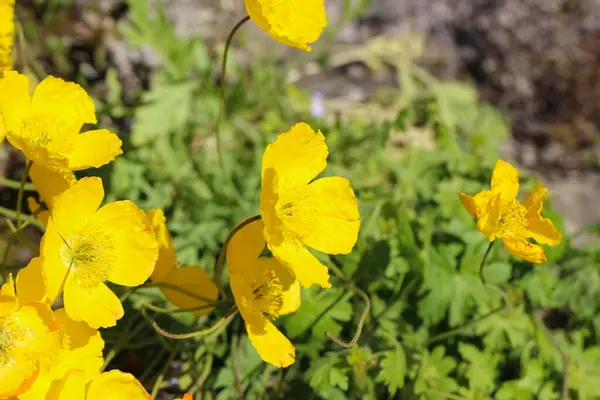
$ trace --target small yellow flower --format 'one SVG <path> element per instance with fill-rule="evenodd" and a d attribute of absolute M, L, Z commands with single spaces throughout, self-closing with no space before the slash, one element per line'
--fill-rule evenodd
<path fill-rule="evenodd" d="M 8 282 L 0 290 L 0 399 L 12 399 L 30 389 L 40 375 L 54 364 L 61 349 L 63 336 L 59 323 L 48 305 L 40 302 L 29 302 L 32 293 L 26 279 L 17 279 L 17 288 L 10 275 Z"/>
<path fill-rule="evenodd" d="M 29 176 L 39 195 L 40 200 L 44 203 L 45 207 L 41 206 L 34 197 L 27 197 L 28 206 L 32 214 L 42 221 L 46 226 L 51 213 L 55 197 L 62 193 L 75 183 L 77 180 L 74 173 L 69 170 L 60 173 L 49 170 L 37 164 L 33 164 L 30 169 Z"/>
<path fill-rule="evenodd" d="M 185 394 L 184 394 L 182 398 L 178 398 L 174 400 L 193 400 L 193 395 L 191 393 L 187 393 Z"/>
<path fill-rule="evenodd" d="M 177 262 L 171 236 L 166 225 L 166 220 L 163 211 L 159 209 L 154 209 L 147 212 L 147 216 L 159 245 L 159 255 L 151 278 L 153 282 L 173 285 L 202 298 L 215 302 L 218 296 L 218 289 L 204 269 L 199 266 L 177 266 Z M 179 308 L 188 309 L 205 306 L 207 302 L 187 295 L 177 290 L 161 287 L 160 289 L 168 300 Z M 194 311 L 195 314 L 200 316 L 207 315 L 213 308 L 209 307 Z"/>
<path fill-rule="evenodd" d="M 90 381 L 86 374 L 81 371 L 76 369 L 72 369 L 65 374 L 59 384 L 53 386 L 45 400 L 151 400 L 150 395 L 133 375 L 116 370 L 114 370 L 100 374 Z"/>
<path fill-rule="evenodd" d="M 271 257 L 260 257 L 266 243 L 262 234 L 265 225 L 262 220 L 257 220 L 242 228 L 232 239 L 227 248 L 227 259 L 230 277 L 230 283 L 236 304 L 245 322 L 249 338 L 263 360 L 278 367 L 287 367 L 295 361 L 295 349 L 291 342 L 277 329 L 271 320 L 279 316 L 296 311 L 300 305 L 300 286 L 288 269 Z"/>
<path fill-rule="evenodd" d="M 327 24 L 324 0 L 245 0 L 246 9 L 251 19 L 261 28 L 276 40 L 283 44 L 301 49 L 305 51 L 312 51 L 308 44 L 316 41 Z"/>
<path fill-rule="evenodd" d="M 288 132 L 280 135 L 275 142 L 266 147 L 262 162 L 262 187 L 260 209 L 265 226 L 264 235 L 269 249 L 277 259 L 292 270 L 302 285 L 309 288 L 314 282 L 324 287 L 330 287 L 328 270 L 307 248 L 307 246 L 329 254 L 346 254 L 351 251 L 357 240 L 360 224 L 360 218 L 355 195 L 347 179 L 339 177 L 329 177 L 313 180 L 326 167 L 328 152 L 322 133 L 313 131 L 310 126 L 304 123 L 298 123 Z"/>
<path fill-rule="evenodd" d="M 92 177 L 82 179 L 54 199 L 52 214 L 43 237 L 41 246 L 44 274 L 48 296 L 52 301 L 64 291 L 64 303 L 67 315 L 75 321 L 84 321 L 94 328 L 113 326 L 123 315 L 123 308 L 117 296 L 103 282 L 108 281 L 125 286 L 139 286 L 151 276 L 158 254 L 158 246 L 144 212 L 130 201 L 116 201 L 99 208 L 104 196 L 101 178 Z"/>
<path fill-rule="evenodd" d="M 29 95 L 29 81 L 27 77 L 14 71 L 6 71 L 0 81 L 0 112 L 9 142 L 24 153 L 27 159 L 53 171 L 62 173 L 66 170 L 80 170 L 92 167 L 99 167 L 109 162 L 122 153 L 122 142 L 115 134 L 104 129 L 78 133 L 84 123 L 96 123 L 95 108 L 91 98 L 79 85 L 49 76 L 40 83 L 35 90 L 33 96 Z"/>
<path fill-rule="evenodd" d="M 496 162 L 491 181 L 491 189 L 482 191 L 475 196 L 459 193 L 460 200 L 467 211 L 473 216 L 477 218 L 477 227 L 492 242 L 497 238 L 501 238 L 509 251 L 519 258 L 535 263 L 540 263 L 546 260 L 546 256 L 542 247 L 524 240 L 528 238 L 534 238 L 538 243 L 553 246 L 559 244 L 562 240 L 562 236 L 549 219 L 544 218 L 540 215 L 543 207 L 543 201 L 548 191 L 539 181 L 536 188 L 522 205 L 516 198 L 519 187 L 518 171 L 510 164 L 500 159 Z"/>
<path fill-rule="evenodd" d="M 12 69 L 12 47 L 14 39 L 14 33 L 15 29 L 14 20 L 14 0 L 0 0 L 0 76 L 3 71 Z"/>

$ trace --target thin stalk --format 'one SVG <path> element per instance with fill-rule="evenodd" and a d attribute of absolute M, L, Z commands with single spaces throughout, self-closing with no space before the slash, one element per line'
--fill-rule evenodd
<path fill-rule="evenodd" d="M 21 230 L 22 226 L 21 221 L 22 206 L 24 193 L 28 175 L 31 168 L 33 164 L 33 161 L 28 161 L 26 165 L 25 171 L 21 180 L 18 195 L 17 201 L 16 216 L 16 224 L 17 230 Z"/>
<path fill-rule="evenodd" d="M 360 317 L 356 332 L 353 338 L 349 342 L 345 342 L 335 337 L 328 332 L 326 332 L 326 336 L 333 341 L 339 345 L 345 348 L 350 348 L 354 346 L 360 337 L 363 329 L 363 327 L 370 310 L 371 304 L 370 300 L 367 294 L 362 290 L 352 284 L 348 288 L 361 296 L 365 302 L 365 307 L 363 312 Z"/>
<path fill-rule="evenodd" d="M 0 177 L 0 186 L 2 186 L 13 189 L 20 189 L 21 182 L 10 179 L 6 177 Z M 25 191 L 36 191 L 36 190 L 35 186 L 31 183 L 26 183 L 24 187 Z"/>
<path fill-rule="evenodd" d="M 162 369 L 160 374 L 155 382 L 155 383 L 152 390 L 151 395 L 152 400 L 156 399 L 156 397 L 160 388 L 160 387 L 164 380 L 164 377 L 173 360 L 175 356 L 175 352 L 172 351 L 169 355 L 169 356 Z"/>
<path fill-rule="evenodd" d="M 486 281 L 483 272 L 484 267 L 489 254 L 495 242 L 495 240 L 491 242 L 490 242 L 487 248 L 479 268 L 479 276 L 481 281 L 483 285 L 486 285 Z"/>
<path fill-rule="evenodd" d="M 438 335 L 433 336 L 427 341 L 427 345 L 430 345 L 460 333 L 464 330 L 468 328 L 476 325 L 482 321 L 505 309 L 507 304 L 503 304 L 503 305 L 491 311 L 476 319 L 472 320 L 467 323 L 463 325 L 447 331 Z"/>
<path fill-rule="evenodd" d="M 44 224 L 36 218 L 32 216 L 26 215 L 20 215 L 23 221 L 35 226 L 41 230 L 45 230 Z M 17 215 L 16 211 L 0 206 L 0 215 L 4 216 L 13 220 L 17 220 Z"/>
<path fill-rule="evenodd" d="M 230 311 L 222 317 L 219 321 L 209 328 L 199 331 L 183 334 L 177 334 L 171 333 L 162 329 L 155 321 L 152 321 L 152 325 L 155 330 L 162 335 L 168 338 L 178 340 L 183 340 L 198 337 L 205 336 L 213 332 L 214 332 L 226 323 L 237 312 L 237 308 L 233 307 Z"/>

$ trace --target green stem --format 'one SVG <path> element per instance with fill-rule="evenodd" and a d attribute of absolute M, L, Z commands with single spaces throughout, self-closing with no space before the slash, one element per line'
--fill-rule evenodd
<path fill-rule="evenodd" d="M 17 198 L 16 217 L 16 224 L 17 230 L 21 230 L 22 225 L 21 224 L 21 218 L 23 198 L 29 172 L 33 164 L 33 161 L 29 161 L 26 165 L 25 171 L 23 175 L 21 180 Z"/>
<path fill-rule="evenodd" d="M 21 218 L 28 223 L 35 226 L 41 230 L 45 230 L 44 224 L 36 218 L 32 216 L 26 215 L 21 215 Z M 0 206 L 0 215 L 1 215 L 14 220 L 17 220 L 17 212 L 13 210 Z"/>
<path fill-rule="evenodd" d="M 173 360 L 175 356 L 175 352 L 171 352 L 161 371 L 161 372 L 154 384 L 151 395 L 152 400 L 156 399 L 156 397 L 160 388 L 160 387 L 164 380 L 164 377 Z"/>
<path fill-rule="evenodd" d="M 183 340 L 198 337 L 205 336 L 213 332 L 214 332 L 227 322 L 237 312 L 237 308 L 233 307 L 229 312 L 222 317 L 219 321 L 209 328 L 199 331 L 183 334 L 176 334 L 170 333 L 164 330 L 154 321 L 152 321 L 152 325 L 155 330 L 162 335 L 168 338 L 178 340 Z"/>
<path fill-rule="evenodd" d="M 468 328 L 476 325 L 482 321 L 505 309 L 508 304 L 503 304 L 503 305 L 491 311 L 476 319 L 470 321 L 466 324 L 432 337 L 427 341 L 427 346 L 435 343 L 457 334 Z"/>
<path fill-rule="evenodd" d="M 21 182 L 19 181 L 12 180 L 6 177 L 0 177 L 0 185 L 8 188 L 15 189 L 19 190 L 21 186 Z M 35 186 L 31 183 L 26 183 L 24 187 L 25 191 L 36 191 L 36 190 Z"/>
<path fill-rule="evenodd" d="M 350 342 L 345 342 L 335 337 L 328 332 L 326 332 L 327 337 L 329 338 L 339 345 L 345 348 L 350 348 L 354 346 L 360 337 L 365 322 L 370 310 L 371 304 L 370 300 L 367 294 L 353 284 L 349 285 L 349 289 L 360 295 L 364 299 L 365 303 L 365 307 L 363 312 L 360 317 L 356 332 L 354 336 Z"/>
<path fill-rule="evenodd" d="M 489 254 L 495 242 L 495 240 L 491 242 L 490 242 L 487 248 L 483 258 L 480 264 L 479 271 L 479 276 L 481 281 L 483 285 L 486 285 L 486 281 L 484 276 L 483 269 Z"/>
<path fill-rule="evenodd" d="M 108 366 L 113 359 L 128 345 L 131 338 L 136 336 L 145 326 L 143 323 L 139 323 L 133 330 L 124 334 L 122 339 L 111 349 L 105 358 L 102 367 L 100 368 L 100 372 L 103 372 Z M 133 318 L 128 321 L 128 325 L 126 329 L 128 329 L 136 322 L 137 318 Z"/>
<path fill-rule="evenodd" d="M 218 287 L 221 297 L 225 299 L 227 297 L 221 285 L 221 276 L 227 250 L 228 245 L 236 233 L 251 223 L 261 219 L 261 215 L 258 215 L 247 219 L 243 221 L 232 230 L 227 237 L 222 247 L 218 257 L 215 269 L 215 274 L 213 278 L 214 284 Z"/>
<path fill-rule="evenodd" d="M 10 219 L 5 219 L 7 225 L 11 231 L 18 239 L 21 243 L 22 244 L 28 247 L 34 251 L 34 252 L 39 254 L 40 250 L 39 247 L 32 243 L 28 240 L 23 237 L 21 231 L 18 230 L 15 226 Z"/>

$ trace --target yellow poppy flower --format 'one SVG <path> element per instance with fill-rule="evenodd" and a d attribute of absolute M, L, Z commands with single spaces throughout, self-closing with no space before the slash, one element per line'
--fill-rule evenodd
<path fill-rule="evenodd" d="M 122 142 L 115 134 L 104 129 L 78 133 L 84 123 L 96 123 L 95 109 L 93 101 L 79 85 L 49 76 L 38 85 L 31 97 L 29 93 L 29 81 L 27 77 L 14 71 L 6 71 L 0 81 L 0 111 L 9 142 L 24 153 L 27 159 L 53 171 L 60 172 L 67 170 L 80 170 L 92 167 L 99 167 L 109 162 L 122 153 Z"/>
<path fill-rule="evenodd" d="M 227 260 L 230 277 L 230 283 L 236 304 L 245 322 L 249 338 L 263 360 L 278 367 L 287 367 L 295 361 L 295 349 L 291 342 L 275 327 L 271 320 L 279 316 L 296 311 L 300 304 L 300 286 L 288 269 L 271 257 L 260 257 L 266 243 L 262 234 L 265 225 L 262 220 L 257 220 L 242 228 L 231 240 L 227 249 Z"/>
<path fill-rule="evenodd" d="M 147 212 L 147 216 L 159 245 L 159 255 L 151 278 L 153 282 L 176 286 L 197 296 L 195 299 L 179 291 L 163 287 L 159 288 L 168 300 L 174 305 L 183 309 L 195 308 L 204 306 L 208 302 L 197 299 L 200 297 L 212 302 L 216 301 L 218 294 L 218 289 L 204 269 L 199 266 L 185 266 L 177 267 L 177 262 L 171 236 L 166 225 L 166 219 L 162 210 L 154 209 Z M 207 315 L 213 309 L 212 307 L 194 311 L 195 314 L 200 316 Z"/>
<path fill-rule="evenodd" d="M 324 0 L 245 0 L 246 9 L 251 19 L 261 28 L 276 40 L 283 44 L 301 49 L 305 51 L 312 51 L 308 44 L 316 41 L 327 24 Z"/>
<path fill-rule="evenodd" d="M 69 170 L 60 173 L 52 171 L 37 164 L 32 164 L 29 172 L 29 176 L 39 195 L 40 200 L 45 204 L 44 208 L 38 203 L 36 199 L 32 197 L 28 197 L 27 201 L 30 212 L 47 225 L 47 221 L 50 216 L 55 197 L 62 193 L 77 181 L 74 173 Z"/>
<path fill-rule="evenodd" d="M 80 370 L 74 369 L 66 373 L 59 383 L 53 386 L 45 400 L 151 400 L 150 395 L 133 375 L 116 370 L 114 370 L 100 374 L 90 381 L 86 375 Z"/>
<path fill-rule="evenodd" d="M 527 241 L 526 238 L 533 238 L 539 243 L 553 246 L 559 244 L 562 240 L 562 236 L 549 219 L 544 218 L 540 215 L 543 207 L 543 201 L 548 191 L 539 181 L 536 188 L 522 205 L 516 198 L 519 187 L 518 171 L 511 164 L 499 159 L 496 163 L 492 177 L 490 190 L 484 190 L 474 196 L 463 193 L 459 193 L 460 200 L 467 211 L 473 216 L 477 218 L 477 227 L 491 242 L 498 238 L 502 239 L 508 250 L 516 256 L 534 263 L 540 263 L 546 260 L 546 256 L 542 247 Z"/>
<path fill-rule="evenodd" d="M 308 251 L 307 246 L 328 254 L 346 254 L 351 251 L 357 240 L 360 224 L 360 218 L 355 195 L 347 179 L 339 177 L 329 177 L 313 180 L 326 166 L 328 150 L 321 132 L 316 132 L 306 123 L 298 123 L 288 132 L 280 135 L 275 142 L 266 147 L 262 161 L 262 187 L 260 209 L 265 226 L 264 235 L 269 249 L 277 259 L 290 268 L 303 286 L 308 287 L 315 283 L 325 287 L 330 287 L 328 270 Z"/>
<path fill-rule="evenodd" d="M 52 214 L 43 237 L 41 247 L 44 274 L 48 296 L 53 300 L 64 292 L 64 306 L 69 317 L 76 321 L 84 321 L 94 328 L 114 326 L 124 313 L 122 305 L 116 295 L 103 282 L 108 281 L 125 286 L 138 286 L 145 282 L 152 273 L 158 254 L 158 246 L 144 212 L 130 201 L 116 201 L 99 208 L 104 196 L 104 192 L 101 179 L 96 177 L 82 179 L 54 199 Z"/>
<path fill-rule="evenodd" d="M 14 22 L 14 0 L 0 0 L 0 75 L 3 71 L 12 69 L 12 47 L 14 39 L 14 33 L 15 29 Z"/>
<path fill-rule="evenodd" d="M 18 286 L 16 291 L 11 275 L 8 282 L 0 288 L 0 399 L 11 399 L 30 389 L 41 374 L 55 363 L 62 346 L 62 331 L 49 306 L 43 303 L 24 303 L 27 299 L 27 294 L 21 295 Z"/>

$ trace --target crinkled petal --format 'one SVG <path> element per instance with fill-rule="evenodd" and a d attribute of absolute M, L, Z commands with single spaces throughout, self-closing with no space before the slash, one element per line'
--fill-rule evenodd
<path fill-rule="evenodd" d="M 267 320 L 264 331 L 256 332 L 251 325 L 246 325 L 249 338 L 262 359 L 263 360 L 277 367 L 282 368 L 286 367 L 294 363 L 295 359 L 295 348 L 291 342 L 278 330 L 272 322 Z"/>
<path fill-rule="evenodd" d="M 327 24 L 326 13 L 323 0 L 245 0 L 247 11 L 252 20 L 276 40 L 286 45 L 295 47 L 310 52 L 311 48 L 308 44 L 316 41 Z"/>
<path fill-rule="evenodd" d="M 328 270 L 304 245 L 300 240 L 289 235 L 284 237 L 282 241 L 277 243 L 269 243 L 269 248 L 275 257 L 285 266 L 291 269 L 299 282 L 305 287 L 309 287 L 313 284 L 319 284 L 322 288 L 327 288 L 331 287 Z"/>
<path fill-rule="evenodd" d="M 48 302 L 53 303 L 63 291 L 63 287 L 67 274 L 69 266 L 65 265 L 61 253 L 61 248 L 64 244 L 63 239 L 59 233 L 56 226 L 51 219 L 47 225 L 45 234 L 42 238 L 41 244 L 42 268 L 45 286 Z"/>
<path fill-rule="evenodd" d="M 35 302 L 50 303 L 47 294 L 43 274 L 43 265 L 41 257 L 36 257 L 30 260 L 29 264 L 18 272 L 16 283 L 17 297 L 19 305 L 22 305 Z"/>
<path fill-rule="evenodd" d="M 530 194 L 523 204 L 527 211 L 527 236 L 533 238 L 538 242 L 542 244 L 553 245 L 559 244 L 562 240 L 562 235 L 554 226 L 550 220 L 541 216 L 541 212 L 543 208 L 543 202 L 549 190 L 543 187 L 542 188 L 542 183 L 538 182 L 536 189 Z"/>
<path fill-rule="evenodd" d="M 244 273 L 247 269 L 248 264 L 257 260 L 265 248 L 266 242 L 263 235 L 264 226 L 264 222 L 259 219 L 246 225 L 235 233 L 228 245 L 227 250 L 227 261 L 229 273 Z M 238 227 L 246 221 L 246 219 L 238 224 Z"/>
<path fill-rule="evenodd" d="M 80 134 L 75 137 L 75 145 L 74 150 L 69 157 L 69 168 L 73 170 L 80 170 L 95 167 L 99 167 L 106 164 L 115 159 L 118 155 L 122 154 L 122 142 L 117 135 L 104 129 L 85 132 Z"/>
<path fill-rule="evenodd" d="M 124 310 L 119 299 L 104 283 L 100 283 L 96 286 L 92 287 L 86 287 L 80 286 L 81 282 L 77 282 L 75 275 L 71 273 L 67 278 L 64 290 L 64 303 L 66 311 L 69 317 L 76 321 L 84 321 L 93 328 L 116 326 L 116 321 L 123 317 Z"/>
<path fill-rule="evenodd" d="M 216 301 L 218 294 L 218 289 L 204 269 L 198 266 L 183 266 L 185 267 L 176 268 L 170 271 L 160 282 L 174 285 L 184 290 L 206 299 L 212 302 Z M 175 290 L 164 288 L 160 288 L 163 293 L 171 303 L 179 308 L 196 308 L 207 304 L 207 302 L 194 298 Z M 194 311 L 195 314 L 201 316 L 206 315 L 212 311 L 214 307 L 211 307 L 200 310 Z"/>
<path fill-rule="evenodd" d="M 31 99 L 29 93 L 29 80 L 26 76 L 14 71 L 5 71 L 3 75 L 0 79 L 0 113 L 2 117 L 4 125 L 4 129 L 8 132 L 15 133 L 19 130 L 22 123 L 29 113 L 30 109 Z M 11 140 L 9 133 L 9 142 L 19 149 Z"/>
<path fill-rule="evenodd" d="M 256 269 L 266 269 L 273 270 L 282 288 L 282 292 L 283 302 L 282 307 L 279 312 L 280 315 L 288 314 L 296 311 L 300 307 L 301 299 L 301 291 L 300 284 L 288 268 L 284 266 L 274 257 L 261 257 L 257 262 Z"/>
<path fill-rule="evenodd" d="M 108 280 L 117 284 L 127 286 L 138 286 L 145 282 L 151 275 L 158 256 L 158 245 L 145 214 L 140 208 L 131 201 L 126 200 L 109 203 L 98 210 L 93 219 L 112 239 L 115 249 L 114 253 L 116 257 L 111 271 Z"/>
<path fill-rule="evenodd" d="M 315 132 L 307 123 L 298 123 L 292 127 L 290 131 L 279 135 L 275 142 L 267 146 L 262 159 L 262 167 L 263 187 L 265 183 L 265 173 L 269 170 L 274 170 L 278 176 L 278 192 L 283 193 L 298 187 L 305 186 L 325 169 L 328 151 L 323 134 L 319 131 Z M 263 205 L 261 200 L 261 215 Z"/>
<path fill-rule="evenodd" d="M 70 233 L 86 224 L 96 212 L 102 201 L 104 196 L 104 191 L 101 178 L 95 177 L 87 177 L 80 180 L 61 194 L 55 197 L 52 213 L 52 221 L 62 236 L 66 238 Z"/>
<path fill-rule="evenodd" d="M 177 263 L 175 249 L 174 249 L 171 236 L 166 225 L 166 219 L 163 211 L 159 209 L 148 210 L 146 214 L 153 231 L 159 247 L 159 251 L 158 258 L 151 277 L 152 281 L 158 281 L 176 267 Z"/>
<path fill-rule="evenodd" d="M 523 239 L 511 239 L 503 238 L 504 243 L 508 250 L 514 255 L 527 261 L 534 263 L 540 263 L 546 261 L 546 256 L 542 247 L 538 245 L 529 242 Z"/>
<path fill-rule="evenodd" d="M 512 200 L 516 198 L 519 188 L 519 177 L 517 169 L 507 162 L 500 159 L 498 159 L 495 165 L 491 181 L 491 187 L 492 191 L 496 191 L 501 193 L 503 198 L 507 200 Z"/>
<path fill-rule="evenodd" d="M 88 387 L 86 400 L 149 400 L 152 398 L 133 375 L 115 370 L 113 370 L 102 374 L 91 382 Z"/>

